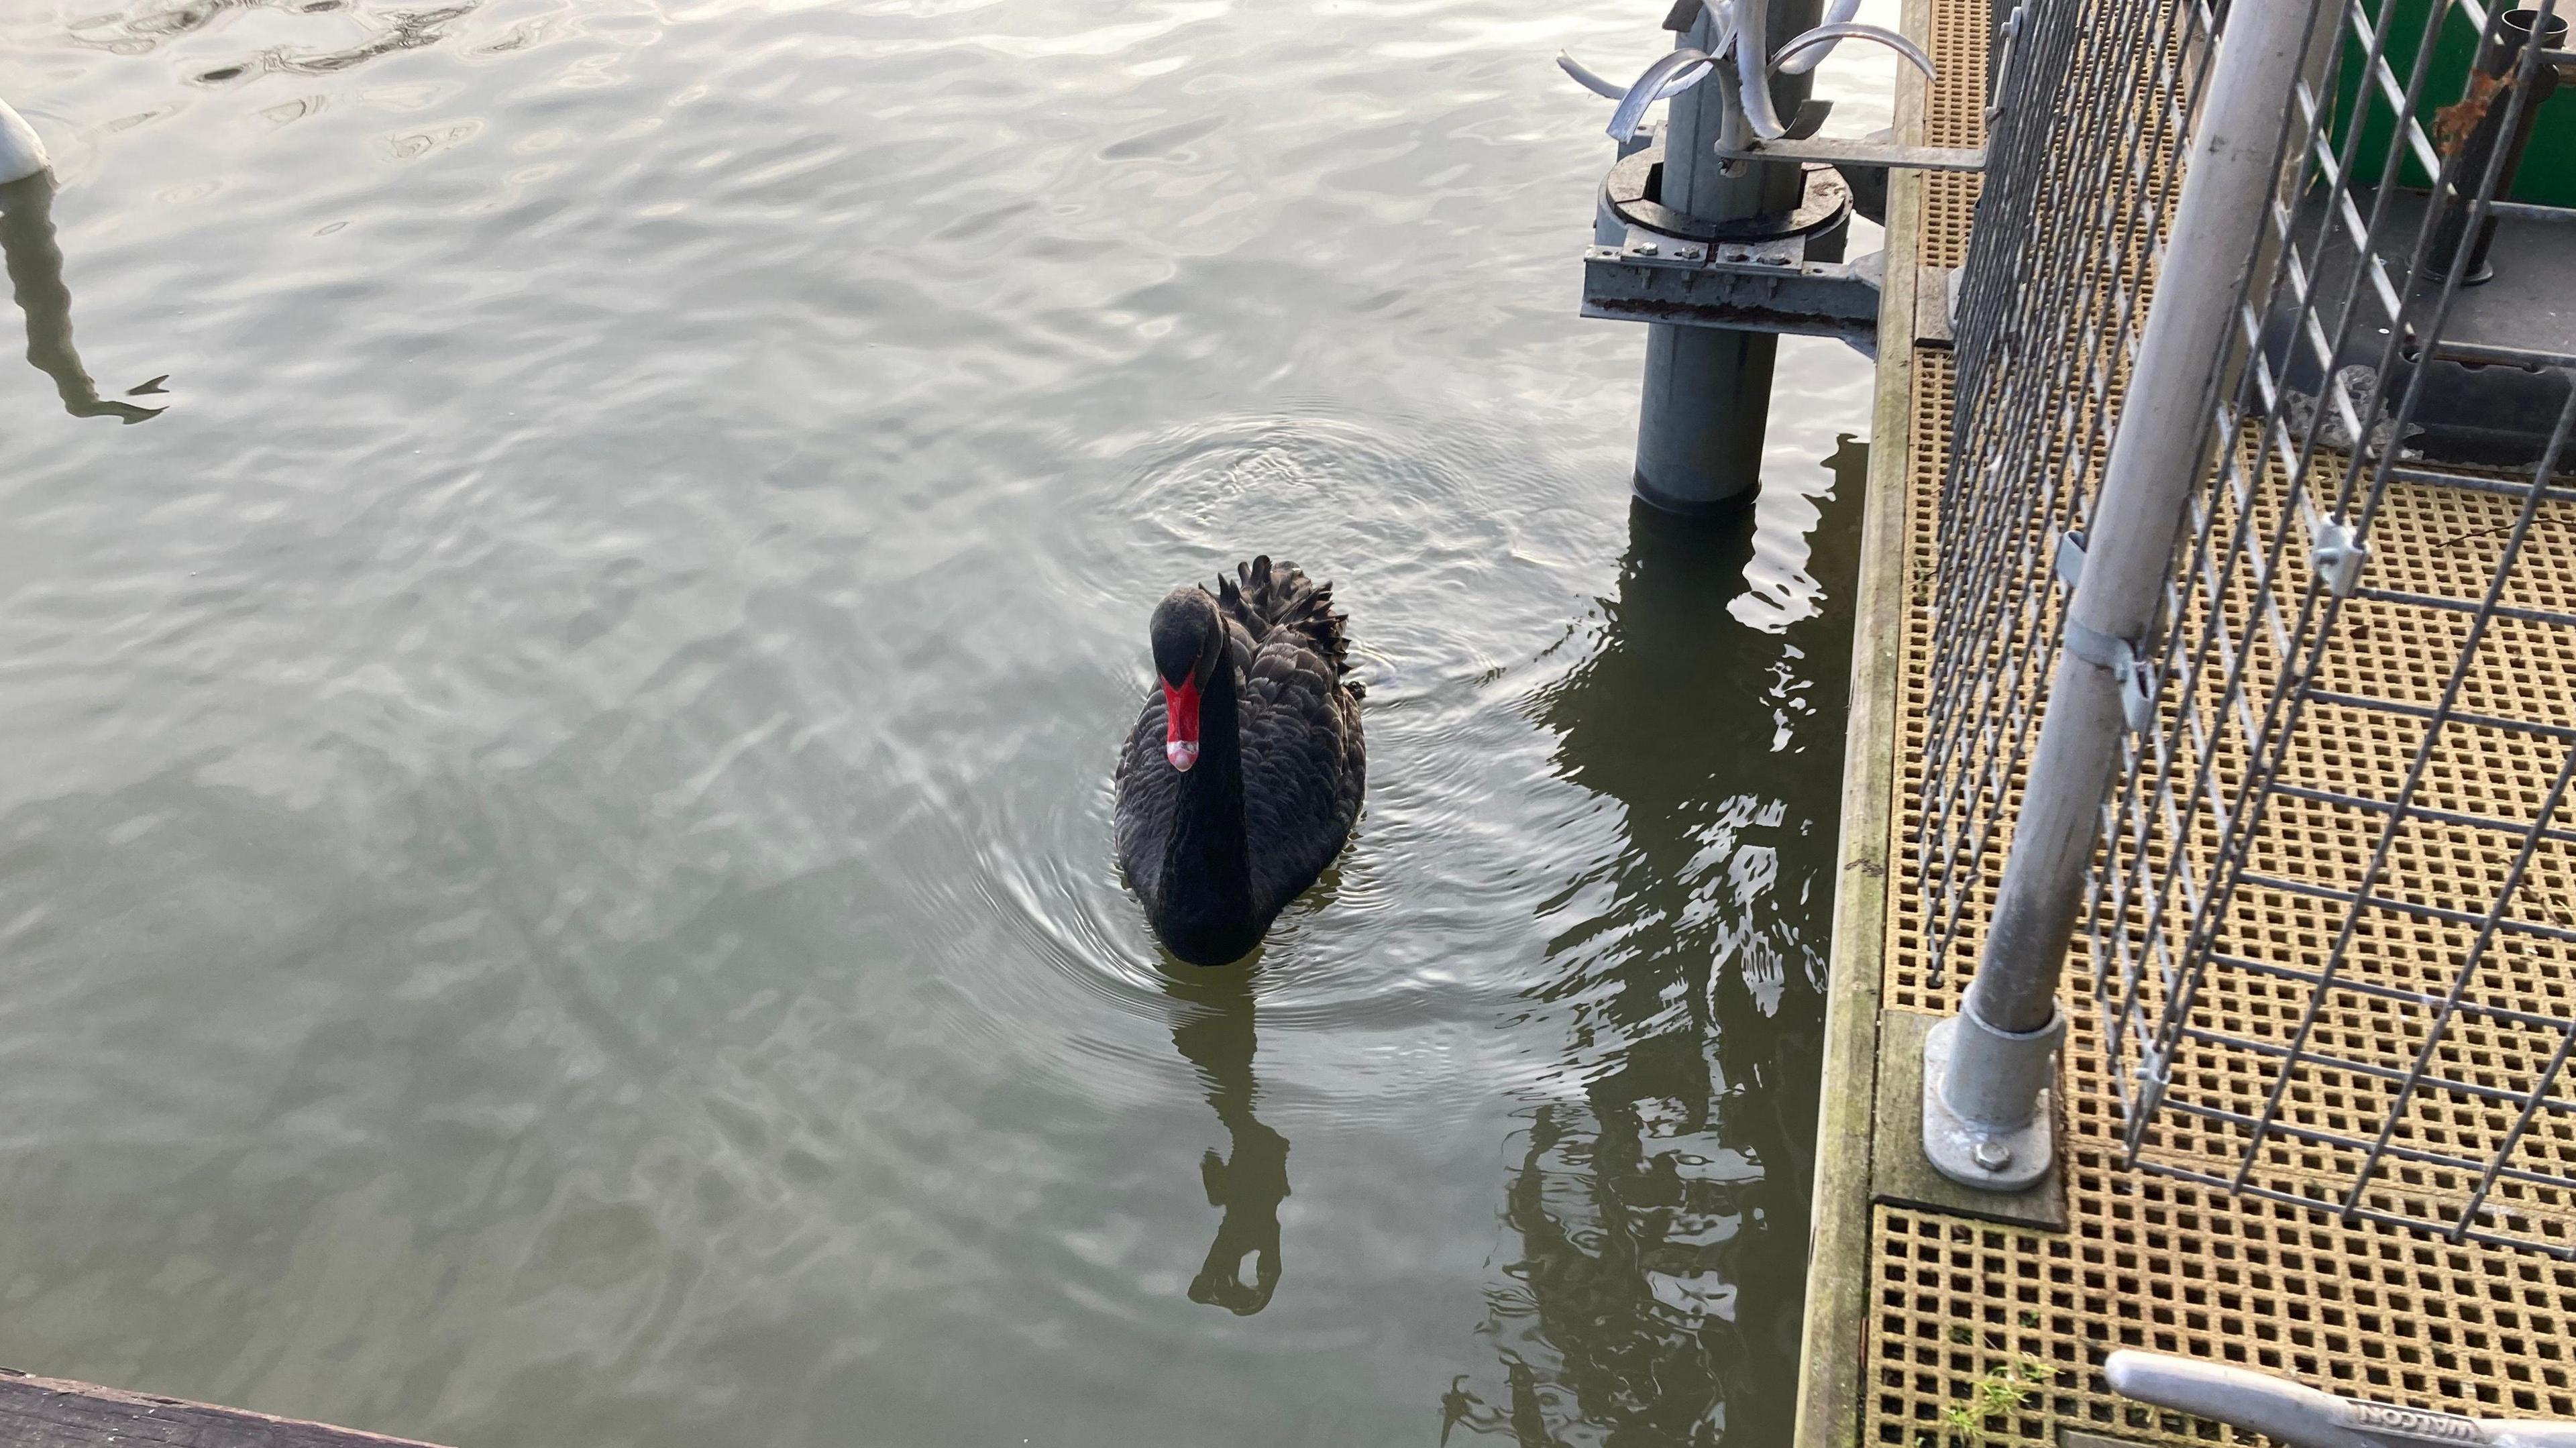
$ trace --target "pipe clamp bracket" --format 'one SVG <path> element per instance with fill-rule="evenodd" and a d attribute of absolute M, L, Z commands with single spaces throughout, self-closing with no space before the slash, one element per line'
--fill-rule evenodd
<path fill-rule="evenodd" d="M 2132 732 L 2147 733 L 2155 723 L 2156 680 L 2139 643 L 2091 629 L 2070 617 L 2063 622 L 2064 647 L 2080 660 L 2110 670 L 2117 682 L 2124 719 Z"/>

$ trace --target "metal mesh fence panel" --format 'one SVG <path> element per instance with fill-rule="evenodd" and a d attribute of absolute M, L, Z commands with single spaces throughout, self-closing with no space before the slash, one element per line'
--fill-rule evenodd
<path fill-rule="evenodd" d="M 1976 206 L 1970 255 L 1957 289 L 1958 397 L 1951 461 L 1937 508 L 1932 683 L 1922 763 L 1924 799 L 1915 863 L 1924 900 L 1925 963 L 1936 988 L 1954 963 L 1972 959 L 2000 867 L 2010 818 L 2057 646 L 2062 598 L 2052 579 L 2057 540 L 2080 529 L 2108 446 L 2110 405 L 2141 326 L 2153 236 L 2175 200 L 2180 133 L 2208 55 L 2206 9 L 2164 0 L 2030 0 L 2009 21 L 1990 108 L 1987 179 Z"/>
<path fill-rule="evenodd" d="M 1973 965 L 2057 645 L 2067 538 L 2080 538 L 2153 287 L 2228 286 L 2237 292 L 2235 354 L 2207 414 L 2208 471 L 2190 509 L 2151 654 L 2157 705 L 2107 801 L 2079 943 L 2132 1164 L 2209 1185 L 2470 1239 L 2576 1255 L 2576 1095 L 2565 1076 L 2576 1033 L 2576 636 L 2574 343 L 2478 292 L 2469 260 L 2488 217 L 2545 226 L 2535 209 L 2500 202 L 2515 129 L 2565 57 L 2551 5 L 2513 14 L 2460 0 L 2320 0 L 2260 244 L 2240 277 L 2159 277 L 2154 248 L 2181 183 L 2177 165 L 2218 17 L 2188 2 L 2030 0 L 2015 21 L 1996 89 L 1988 172 L 1957 310 L 1959 406 L 1938 511 L 1932 677 L 1914 865 L 1930 969 Z M 2487 74 L 2443 62 L 2473 48 Z"/>

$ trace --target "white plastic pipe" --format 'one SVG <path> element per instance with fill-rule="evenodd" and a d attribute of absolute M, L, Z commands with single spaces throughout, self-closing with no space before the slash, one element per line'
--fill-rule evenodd
<path fill-rule="evenodd" d="M 31 126 L 4 101 L 0 101 L 0 184 L 15 182 L 50 169 L 50 159 L 40 139 Z"/>
<path fill-rule="evenodd" d="M 2030 1033 L 2049 1025 L 2102 809 L 2126 730 L 2120 650 L 2143 651 L 2168 579 L 2185 502 L 2202 477 L 2216 380 L 2229 355 L 2229 326 L 2277 177 L 2277 153 L 2310 27 L 2309 0 L 2237 0 L 2230 8 L 2188 154 L 2183 190 L 2158 271 L 2159 279 L 2086 537 L 2085 554 L 1987 941 L 1962 1007 L 1992 1030 L 1962 1034 L 1941 1091 L 1954 1108 L 1983 1097 L 1976 1084 L 2007 1068 L 1979 1046 L 1993 1033 Z M 1936 1144 L 1928 1128 L 1924 1147 L 1937 1168 L 1963 1183 L 1980 1184 L 1989 1174 Z M 2037 1113 L 2035 1100 L 2020 1108 L 2021 1122 L 1993 1122 L 1999 1129 L 2027 1124 Z"/>

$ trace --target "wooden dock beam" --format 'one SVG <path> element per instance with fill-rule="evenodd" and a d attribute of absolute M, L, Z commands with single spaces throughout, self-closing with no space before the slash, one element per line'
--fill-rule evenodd
<path fill-rule="evenodd" d="M 0 1448 L 92 1448 L 106 1444 L 166 1445 L 170 1448 L 435 1448 L 412 1440 L 166 1397 L 124 1391 L 76 1381 L 39 1377 L 0 1367 Z"/>

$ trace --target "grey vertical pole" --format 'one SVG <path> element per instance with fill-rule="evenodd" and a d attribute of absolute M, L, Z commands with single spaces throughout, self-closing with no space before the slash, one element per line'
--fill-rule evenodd
<path fill-rule="evenodd" d="M 1709 328 L 1650 325 L 1634 480 L 1635 494 L 1656 507 L 1679 513 L 1708 513 L 1742 506 L 1758 484 L 1777 341 L 1776 335 Z M 1803 169 L 1794 163 L 1743 162 L 1732 175 L 1713 149 L 1726 122 L 1733 67 L 1721 66 L 1718 74 L 1669 101 L 1661 204 L 1707 221 L 1731 221 L 1773 215 L 1786 220 L 1801 204 Z M 1821 17 L 1823 0 L 1768 0 L 1767 35 L 1792 36 L 1812 27 Z M 1812 74 L 1774 76 L 1771 87 L 1779 115 L 1792 118 L 1812 88 Z M 1715 20 L 1704 7 L 1678 43 L 1708 49 Z"/>
<path fill-rule="evenodd" d="M 2123 687 L 2143 690 L 2147 640 L 2168 582 L 2185 502 L 2204 472 L 2215 385 L 2229 355 L 2230 321 L 2275 186 L 2278 145 L 2311 28 L 2311 0 L 2233 0 L 2189 151 L 2184 187 L 2158 273 L 2185 283 L 2158 287 L 2119 417 L 2004 873 L 1991 929 L 1961 1011 L 1935 1028 L 1926 1044 L 1923 1146 L 1933 1165 L 1955 1181 L 2011 1191 L 2036 1183 L 2054 1157 L 2045 1096 L 2066 1024 L 2056 1005 L 2057 988 L 2127 721 Z"/>

